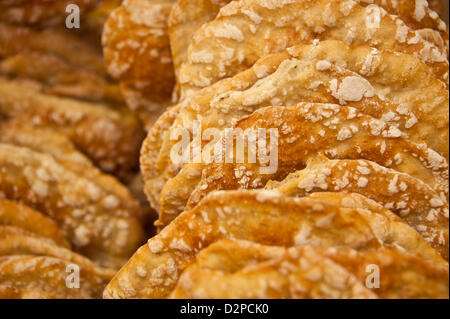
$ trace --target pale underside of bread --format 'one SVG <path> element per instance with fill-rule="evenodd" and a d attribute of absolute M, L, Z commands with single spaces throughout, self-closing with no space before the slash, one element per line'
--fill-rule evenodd
<path fill-rule="evenodd" d="M 158 298 L 167 297 L 175 285 L 182 270 L 192 263 L 200 250 L 221 239 L 240 239 L 253 241 L 261 244 L 282 246 L 307 245 L 312 243 L 316 246 L 333 247 L 348 247 L 360 250 L 373 250 L 384 246 L 396 245 L 410 252 L 418 253 L 426 259 L 430 259 L 439 264 L 446 262 L 411 228 L 404 222 L 362 209 L 349 209 L 306 198 L 300 199 L 286 197 L 277 192 L 259 191 L 234 191 L 213 193 L 192 210 L 182 214 L 156 236 L 150 239 L 146 246 L 141 247 L 113 279 L 105 290 L 104 297 L 109 298 Z"/>
<path fill-rule="evenodd" d="M 253 65 L 258 59 L 271 53 L 275 53 L 297 44 L 308 43 L 314 40 L 325 40 L 330 39 L 341 40 L 358 45 L 367 45 L 380 49 L 396 51 L 415 55 L 431 66 L 437 77 L 448 84 L 448 65 L 446 48 L 440 35 L 436 30 L 433 38 L 441 38 L 442 46 L 437 46 L 423 39 L 419 31 L 413 31 L 399 18 L 389 14 L 383 9 L 375 5 L 363 7 L 353 2 L 351 4 L 342 0 L 330 1 L 326 0 L 314 1 L 302 0 L 273 3 L 267 3 L 254 0 L 243 0 L 232 2 L 223 8 L 215 20 L 202 26 L 195 34 L 188 53 L 188 58 L 181 68 L 180 72 L 181 92 L 182 98 L 189 96 L 199 89 L 212 84 L 223 78 L 235 75 Z"/>
<path fill-rule="evenodd" d="M 341 249 L 309 247 L 290 248 L 267 246 L 245 241 L 222 240 L 217 242 L 200 252 L 195 263 L 187 268 L 181 276 L 177 286 L 171 294 L 171 298 L 336 298 L 355 298 L 355 286 L 360 294 L 368 291 L 380 298 L 402 299 L 407 298 L 448 298 L 448 288 L 444 282 L 448 276 L 448 269 L 425 262 L 416 256 L 403 253 L 396 249 L 385 249 L 372 252 L 360 252 L 349 249 Z M 368 265 L 379 265 L 383 278 L 378 289 L 368 289 L 366 285 Z M 323 269 L 332 265 L 337 267 L 331 267 L 340 274 L 345 274 L 345 270 L 356 278 L 360 285 L 349 287 L 341 279 L 350 277 L 332 275 Z M 328 289 L 316 287 L 329 285 Z M 310 258 L 317 261 L 316 265 Z"/>

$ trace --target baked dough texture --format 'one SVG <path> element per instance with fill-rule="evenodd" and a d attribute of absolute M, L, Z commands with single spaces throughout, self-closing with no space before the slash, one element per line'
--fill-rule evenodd
<path fill-rule="evenodd" d="M 18 0 L 4 0 L 0 4 L 0 204 L 0 298 L 65 299 L 101 298 L 103 290 L 115 273 L 144 241 L 147 236 L 145 228 L 150 218 L 127 185 L 138 175 L 139 148 L 144 137 L 144 127 L 137 114 L 127 107 L 118 83 L 108 75 L 101 49 L 101 35 L 104 24 L 111 11 L 120 5 L 121 0 Z M 69 4 L 77 5 L 80 10 L 80 29 L 66 28 L 67 8 Z"/>
<path fill-rule="evenodd" d="M 422 257 L 444 267 L 448 265 L 416 232 L 400 219 L 361 208 L 346 208 L 307 198 L 300 199 L 284 196 L 279 193 L 264 190 L 252 191 L 240 191 L 214 192 L 192 210 L 185 212 L 138 250 L 125 267 L 121 269 L 105 290 L 105 297 L 114 298 L 160 298 L 167 297 L 184 269 L 193 262 L 199 251 L 220 239 L 241 239 L 271 246 L 294 246 L 345 247 L 363 250 L 377 250 L 393 245 Z"/>
<path fill-rule="evenodd" d="M 259 299 L 449 299 L 449 37 L 444 8 L 439 1 L 403 0 L 0 0 L 0 298 L 82 299 L 87 298 Z M 81 29 L 66 28 L 67 4 L 76 4 L 81 10 Z"/>
<path fill-rule="evenodd" d="M 103 33 L 103 45 L 107 68 L 110 74 L 119 81 L 128 106 L 137 111 L 148 126 L 151 126 L 164 109 L 170 104 L 174 83 L 174 77 L 168 32 L 168 20 L 174 0 L 129 0 L 121 2 L 123 4 L 113 11 L 105 25 Z"/>
<path fill-rule="evenodd" d="M 294 299 L 303 298 L 390 298 L 405 299 L 428 295 L 429 298 L 446 298 L 449 289 L 441 280 L 441 274 L 445 276 L 445 268 L 436 267 L 413 256 L 389 249 L 372 252 L 359 252 L 349 249 L 343 249 L 302 247 L 288 248 L 262 245 L 246 241 L 221 240 L 211 245 L 197 256 L 195 263 L 188 267 L 181 277 L 170 297 L 179 299 L 224 297 L 233 299 L 242 298 L 290 298 Z M 363 285 L 367 275 L 366 268 L 372 264 L 380 264 L 384 277 L 376 296 Z M 418 289 L 423 290 L 418 295 Z"/>
<path fill-rule="evenodd" d="M 428 298 L 447 298 L 449 286 L 441 281 L 448 277 L 448 170 L 449 153 L 448 146 L 448 28 L 440 18 L 436 3 L 404 1 L 285 0 L 277 1 L 243 0 L 229 1 L 177 0 L 169 17 L 169 33 L 176 84 L 174 92 L 175 103 L 166 110 L 149 130 L 141 150 L 140 164 L 148 200 L 158 213 L 158 233 L 139 249 L 107 286 L 103 296 L 109 298 Z M 275 129 L 276 169 L 267 158 L 251 161 L 253 141 L 249 139 L 240 148 L 234 143 L 228 148 L 227 131 L 244 132 L 240 137 L 249 138 L 248 132 Z M 376 263 L 387 273 L 381 290 L 368 289 L 363 276 L 366 263 Z M 181 140 L 175 132 L 184 132 L 191 138 L 184 147 L 193 154 L 186 163 L 173 156 Z M 332 272 L 342 274 L 346 284 L 336 282 Z M 219 132 L 219 139 L 204 138 L 212 130 Z M 348 225 L 339 224 L 337 216 L 349 221 Z M 244 154 L 244 161 L 230 156 Z M 370 238 L 379 238 L 376 248 Z"/>
<path fill-rule="evenodd" d="M 398 16 L 390 14 L 383 8 L 372 4 L 365 7 L 353 1 L 311 1 L 307 0 L 270 2 L 249 0 L 245 1 L 234 1 L 222 8 L 215 20 L 202 26 L 195 34 L 189 50 L 187 60 L 180 70 L 181 96 L 185 97 L 202 88 L 244 70 L 269 53 L 274 53 L 294 45 L 313 41 L 330 39 L 341 40 L 357 45 L 365 44 L 380 49 L 392 50 L 410 54 L 415 54 L 432 68 L 437 77 L 448 84 L 448 70 L 447 51 L 439 32 L 427 30 L 427 37 L 421 36 L 420 30 L 413 30 Z M 425 38 L 439 40 L 429 42 Z"/>

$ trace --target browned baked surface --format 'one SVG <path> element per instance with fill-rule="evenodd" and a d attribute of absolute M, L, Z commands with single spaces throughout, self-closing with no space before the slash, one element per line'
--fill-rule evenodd
<path fill-rule="evenodd" d="M 171 298 L 195 299 L 208 298 L 291 298 L 295 299 L 316 298 L 344 299 L 355 298 L 389 298 L 396 299 L 419 298 L 435 298 L 446 299 L 448 295 L 448 287 L 443 281 L 448 275 L 448 269 L 437 267 L 414 256 L 406 254 L 394 249 L 381 250 L 376 252 L 359 252 L 349 249 L 326 249 L 314 247 L 289 248 L 259 245 L 251 242 L 223 240 L 213 244 L 199 254 L 193 264 L 183 273 L 176 287 L 172 293 Z M 382 266 L 380 271 L 384 274 L 380 288 L 375 291 L 366 287 L 367 267 L 374 264 Z"/>
<path fill-rule="evenodd" d="M 346 208 L 307 198 L 300 199 L 290 198 L 275 192 L 263 191 L 231 191 L 213 193 L 193 209 L 182 214 L 156 236 L 138 250 L 128 263 L 119 272 L 109 284 L 103 295 L 108 298 L 158 298 L 167 297 L 176 284 L 181 273 L 193 261 L 200 250 L 221 239 L 240 239 L 253 241 L 261 244 L 290 247 L 307 245 L 312 243 L 316 246 L 331 247 L 349 247 L 362 250 L 375 250 L 385 246 L 396 245 L 407 251 L 420 254 L 423 258 L 432 260 L 437 264 L 447 264 L 417 233 L 398 218 L 391 219 L 391 215 L 376 214 L 365 209 Z M 390 227 L 379 227 L 388 223 Z"/>

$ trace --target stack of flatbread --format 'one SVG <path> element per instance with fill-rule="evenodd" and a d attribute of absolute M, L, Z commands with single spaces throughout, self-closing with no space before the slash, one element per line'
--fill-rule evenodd
<path fill-rule="evenodd" d="M 437 12 L 436 4 L 427 1 L 335 0 L 196 0 L 160 1 L 128 0 L 112 14 L 104 35 L 105 53 L 112 73 L 119 78 L 134 107 L 152 113 L 160 109 L 165 111 L 151 127 L 141 151 L 141 166 L 147 197 L 159 215 L 156 225 L 160 232 L 140 248 L 109 284 L 103 295 L 108 298 L 448 298 L 449 199 L 449 96 L 448 29 Z M 254 156 L 255 143 L 267 155 L 271 151 L 274 157 Z M 176 156 L 181 149 L 191 155 L 185 162 Z M 242 133 L 232 138 L 231 148 L 227 139 L 229 131 Z M 264 132 L 264 143 L 251 132 Z M 221 133 L 217 139 L 212 139 L 212 131 Z M 183 135 L 189 141 L 180 148 Z M 245 161 L 233 155 L 244 154 Z M 248 139 L 238 146 L 239 138 Z"/>
<path fill-rule="evenodd" d="M 137 115 L 126 106 L 118 85 L 107 73 L 101 51 L 101 37 L 102 27 L 111 10 L 121 4 L 119 0 L 15 0 L 0 2 L 0 298 L 101 298 L 105 286 L 144 241 L 144 218 L 140 204 L 127 186 L 137 173 L 140 146 L 145 134 Z M 81 29 L 67 29 L 66 21 L 69 5 L 79 8 Z"/>

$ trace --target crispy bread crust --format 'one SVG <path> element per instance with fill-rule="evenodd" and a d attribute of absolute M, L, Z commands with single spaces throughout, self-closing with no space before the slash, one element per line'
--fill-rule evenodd
<path fill-rule="evenodd" d="M 381 166 L 373 162 L 361 160 L 337 160 L 331 161 L 324 158 L 310 162 L 305 170 L 299 171 L 289 175 L 283 182 L 269 182 L 265 188 L 271 190 L 275 190 L 286 195 L 300 197 L 318 192 L 357 193 L 367 197 L 384 206 L 399 216 L 408 224 L 419 232 L 423 238 L 447 260 L 449 248 L 448 237 L 449 226 L 448 213 L 449 209 L 448 202 L 426 184 L 411 176 Z M 351 203 L 351 199 L 347 200 Z"/>
<path fill-rule="evenodd" d="M 277 192 L 259 191 L 240 191 L 218 192 L 211 194 L 195 208 L 182 214 L 160 233 L 139 249 L 130 260 L 113 279 L 105 290 L 104 298 L 166 298 L 176 284 L 181 272 L 193 261 L 200 250 L 218 240 L 228 238 L 248 240 L 263 244 L 280 246 L 307 245 L 312 243 L 316 246 L 333 247 L 349 247 L 362 250 L 377 249 L 386 245 L 397 245 L 410 252 L 418 253 L 426 259 L 430 259 L 440 264 L 445 262 L 414 230 L 398 219 L 392 220 L 386 216 L 362 209 L 349 209 L 306 198 L 302 199 L 289 198 Z"/>
<path fill-rule="evenodd" d="M 115 78 L 120 80 L 122 91 L 129 107 L 139 112 L 145 118 L 149 120 L 149 126 L 165 108 L 169 105 L 174 84 L 174 78 L 168 33 L 168 19 L 174 0 L 128 0 L 123 2 L 121 6 L 113 11 L 105 25 L 103 33 L 103 45 L 107 68 L 110 74 Z"/>
<path fill-rule="evenodd" d="M 387 299 L 448 298 L 448 286 L 444 283 L 448 277 L 448 269 L 428 263 L 413 255 L 406 254 L 395 249 L 386 249 L 373 252 L 360 252 L 349 249 L 332 249 L 312 247 L 303 247 L 289 248 L 259 245 L 251 242 L 223 240 L 213 244 L 201 252 L 196 258 L 196 262 L 185 270 L 170 297 L 175 298 L 344 298 L 353 298 L 358 294 Z M 377 265 L 382 275 L 382 282 L 379 289 L 368 289 L 366 283 L 368 265 Z M 342 276 L 333 275 L 326 270 L 327 266 L 344 275 L 351 284 L 355 282 L 351 275 L 355 276 L 357 284 L 353 284 L 351 288 L 339 281 Z"/>
<path fill-rule="evenodd" d="M 435 30 L 434 35 L 426 38 L 439 39 L 440 46 L 424 40 L 420 33 L 409 28 L 399 17 L 389 14 L 382 8 L 375 5 L 364 7 L 352 2 L 351 5 L 343 0 L 330 1 L 326 0 L 315 1 L 303 0 L 265 3 L 264 1 L 249 0 L 232 2 L 223 8 L 215 20 L 202 26 L 196 33 L 190 47 L 187 61 L 180 69 L 181 94 L 182 98 L 190 96 L 201 88 L 213 84 L 219 80 L 236 74 L 253 65 L 258 59 L 271 53 L 275 53 L 297 44 L 308 43 L 314 40 L 326 40 L 330 39 L 341 40 L 358 45 L 368 45 L 381 50 L 390 50 L 416 55 L 433 69 L 437 77 L 448 85 L 448 71 L 447 50 L 439 33 Z M 427 30 L 428 35 L 433 31 Z"/>
<path fill-rule="evenodd" d="M 49 155 L 32 151 L 28 149 L 0 143 L 0 162 L 2 169 L 0 173 L 1 184 L 0 191 L 4 198 L 20 201 L 44 213 L 53 219 L 71 242 L 75 250 L 89 257 L 101 265 L 113 268 L 120 267 L 142 241 L 144 235 L 139 219 L 139 205 L 127 191 L 120 190 L 122 186 L 115 181 L 116 185 L 105 187 L 103 175 L 94 168 L 84 167 L 84 173 L 80 173 L 75 169 L 71 169 L 67 163 L 62 164 Z M 106 177 L 109 182 L 114 182 L 114 178 Z M 120 191 L 114 191 L 118 186 Z M 128 196 L 124 198 L 125 192 Z"/>

